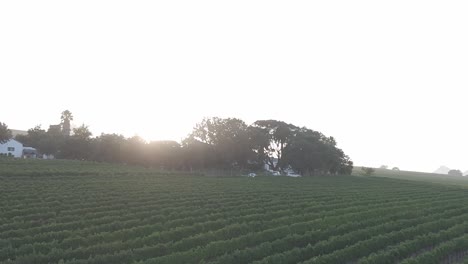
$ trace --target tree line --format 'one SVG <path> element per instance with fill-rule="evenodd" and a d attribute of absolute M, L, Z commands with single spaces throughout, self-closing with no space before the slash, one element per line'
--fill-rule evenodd
<path fill-rule="evenodd" d="M 63 111 L 61 126 L 51 126 L 47 131 L 40 126 L 29 129 L 26 135 L 18 135 L 14 138 L 27 146 L 34 147 L 42 154 L 53 155 L 57 158 L 131 164 L 179 170 L 203 170 L 208 169 L 231 170 L 261 170 L 267 165 L 271 170 L 280 171 L 291 169 L 303 175 L 344 174 L 350 174 L 353 167 L 353 162 L 337 145 L 334 137 L 328 137 L 317 131 L 276 120 L 259 120 L 250 125 L 237 118 L 206 118 L 196 125 L 191 133 L 182 142 L 170 141 L 157 141 L 147 142 L 137 136 L 127 138 L 118 134 L 103 134 L 93 137 L 88 127 L 84 125 L 64 132 L 64 127 L 68 128 L 73 117 L 69 111 Z M 1 124 L 0 133 L 12 137 L 5 124 Z"/>

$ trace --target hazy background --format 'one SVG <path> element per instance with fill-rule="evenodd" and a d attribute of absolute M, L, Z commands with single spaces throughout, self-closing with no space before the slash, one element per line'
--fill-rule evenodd
<path fill-rule="evenodd" d="M 70 109 L 75 117 L 74 124 L 86 123 L 95 135 L 114 132 L 130 136 L 137 134 L 148 140 L 165 139 L 181 140 L 205 116 L 238 117 L 249 123 L 262 119 L 277 119 L 323 132 L 336 138 L 340 147 L 359 165 L 378 166 L 384 164 L 410 170 L 433 171 L 443 164 L 455 169 L 467 170 L 468 128 L 466 124 L 468 76 L 468 2 L 464 1 L 404 1 L 99 1 L 1 1 L 0 7 L 0 120 L 12 128 L 25 130 L 39 124 L 45 127 L 60 122 L 61 110 Z"/>

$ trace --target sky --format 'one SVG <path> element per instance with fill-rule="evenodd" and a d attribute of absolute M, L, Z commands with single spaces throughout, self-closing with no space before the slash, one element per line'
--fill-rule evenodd
<path fill-rule="evenodd" d="M 87 124 L 94 134 L 119 133 L 128 137 L 138 135 L 148 140 L 182 140 L 203 117 L 238 117 L 249 124 L 261 119 L 277 119 L 316 130 L 336 138 L 339 147 L 359 166 L 396 166 L 401 169 L 432 172 L 443 164 L 453 169 L 468 170 L 466 155 L 468 148 L 467 102 L 468 80 L 468 1 L 251 1 L 94 1 L 0 1 L 0 120 L 11 128 L 26 130 L 40 124 L 44 128 L 60 122 L 60 113 L 67 108 L 74 114 L 74 125 Z"/>

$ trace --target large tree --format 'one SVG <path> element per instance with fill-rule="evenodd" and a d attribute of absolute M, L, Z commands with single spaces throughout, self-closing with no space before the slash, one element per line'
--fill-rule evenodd
<path fill-rule="evenodd" d="M 83 124 L 79 127 L 73 129 L 73 135 L 64 139 L 64 143 L 61 149 L 60 158 L 88 160 L 91 159 L 92 155 L 92 144 L 91 146 L 92 140 L 91 138 L 92 134 L 88 127 Z"/>
<path fill-rule="evenodd" d="M 200 142 L 208 145 L 207 149 L 211 149 L 217 157 L 216 167 L 223 168 L 243 168 L 246 166 L 252 155 L 252 151 L 249 147 L 250 147 L 248 126 L 242 120 L 234 118 L 226 118 L 226 119 L 216 117 L 212 118 L 205 118 L 201 123 L 197 124 L 193 131 L 186 142 L 186 145 L 191 143 Z"/>
<path fill-rule="evenodd" d="M 283 166 L 289 166 L 302 174 L 316 175 L 317 174 L 350 174 L 353 166 L 352 161 L 346 156 L 342 150 L 336 147 L 336 140 L 332 137 L 325 137 L 322 133 L 308 129 L 302 127 L 295 136 L 290 139 L 289 144 L 285 147 L 283 155 Z"/>
<path fill-rule="evenodd" d="M 146 154 L 149 159 L 150 165 L 158 167 L 162 169 L 177 169 L 181 167 L 183 163 L 183 159 L 181 151 L 181 146 L 178 142 L 174 141 L 166 140 L 168 141 L 154 141 L 150 142 L 147 146 L 147 150 Z"/>
<path fill-rule="evenodd" d="M 216 167 L 218 163 L 218 158 L 215 153 L 213 145 L 208 144 L 200 141 L 191 137 L 189 137 L 182 141 L 181 156 L 184 168 L 191 171 L 199 169 L 212 168 Z"/>
<path fill-rule="evenodd" d="M 290 140 L 293 138 L 299 129 L 299 128 L 291 124 L 288 124 L 282 121 L 272 120 L 259 120 L 254 123 L 251 127 L 257 128 L 257 133 L 263 133 L 263 137 L 258 136 L 255 138 L 260 140 L 257 145 L 258 148 L 256 152 L 261 155 L 265 158 L 265 162 L 271 166 L 274 170 L 278 170 L 282 169 L 286 166 L 283 161 L 283 153 Z M 268 139 L 268 143 L 266 146 L 265 141 L 266 137 Z M 275 159 L 277 160 L 275 163 Z"/>
<path fill-rule="evenodd" d="M 304 131 L 299 133 L 293 138 L 289 139 L 289 144 L 285 147 L 282 160 L 283 166 L 291 166 L 293 169 L 302 174 L 309 173 L 309 174 L 321 169 L 324 167 L 325 159 L 327 148 L 321 141 L 320 135 L 311 131 Z"/>
<path fill-rule="evenodd" d="M 115 134 L 104 134 L 103 132 L 100 136 L 93 140 L 93 159 L 97 161 L 113 162 L 116 163 L 121 162 L 125 162 L 125 152 L 124 152 L 126 141 L 125 137 L 121 135 Z"/>
<path fill-rule="evenodd" d="M 41 144 L 41 152 L 45 154 L 50 154 L 56 156 L 60 156 L 63 145 L 64 146 L 65 142 L 65 138 L 63 132 L 64 131 L 61 131 L 59 126 L 50 126 L 47 132 L 46 133 L 45 137 Z"/>
<path fill-rule="evenodd" d="M 259 127 L 253 126 L 249 126 L 248 130 L 249 142 L 253 157 L 250 160 L 250 164 L 258 169 L 263 167 L 265 163 L 269 161 L 269 156 L 270 152 L 268 150 L 270 143 L 270 138 L 268 133 L 263 129 Z"/>
<path fill-rule="evenodd" d="M 130 164 L 141 165 L 145 165 L 149 162 L 149 157 L 147 151 L 147 145 L 145 141 L 140 137 L 138 136 L 133 136 L 135 137 L 128 138 L 123 145 L 122 149 L 123 155 L 123 160 L 128 163 Z"/>
<path fill-rule="evenodd" d="M 40 127 L 42 126 L 38 125 L 28 130 L 26 135 L 19 134 L 14 138 L 23 144 L 23 145 L 36 148 L 40 150 L 42 141 L 43 141 L 46 135 L 46 131 Z"/>
<path fill-rule="evenodd" d="M 10 129 L 8 129 L 8 126 L 4 123 L 0 122 L 0 144 L 7 142 L 8 140 L 12 138 L 12 134 Z"/>

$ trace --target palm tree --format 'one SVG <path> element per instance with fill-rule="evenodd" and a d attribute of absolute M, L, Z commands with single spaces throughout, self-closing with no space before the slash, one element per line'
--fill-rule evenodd
<path fill-rule="evenodd" d="M 63 124 L 67 121 L 69 122 L 73 120 L 73 116 L 71 112 L 68 110 L 66 110 L 62 112 L 61 117 L 62 124 Z"/>
<path fill-rule="evenodd" d="M 66 110 L 62 112 L 61 117 L 62 131 L 65 136 L 69 136 L 71 131 L 71 127 L 70 122 L 71 121 L 73 120 L 73 116 L 71 112 L 68 110 Z"/>

